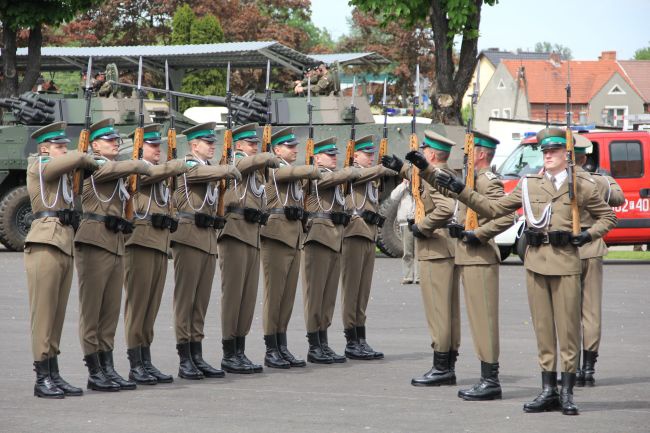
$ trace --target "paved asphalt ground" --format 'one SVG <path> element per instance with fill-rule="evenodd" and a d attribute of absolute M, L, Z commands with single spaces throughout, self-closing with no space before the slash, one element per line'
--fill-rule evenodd
<path fill-rule="evenodd" d="M 437 388 L 415 388 L 410 385 L 411 377 L 427 371 L 431 365 L 431 352 L 418 286 L 400 286 L 400 260 L 381 258 L 377 260 L 374 289 L 369 307 L 368 337 L 373 347 L 386 353 L 385 360 L 372 362 L 352 361 L 334 366 L 315 366 L 287 371 L 267 370 L 262 374 L 190 382 L 176 378 L 174 383 L 109 394 L 87 391 L 83 397 L 60 400 L 38 399 L 32 396 L 33 376 L 29 337 L 28 303 L 22 255 L 1 250 L 0 263 L 0 432 L 203 432 L 518 432 L 650 432 L 650 263 L 608 263 L 605 267 L 605 285 L 603 342 L 597 366 L 597 387 L 576 390 L 575 399 L 582 412 L 574 418 L 556 413 L 524 414 L 521 405 L 538 394 L 541 379 L 536 359 L 536 346 L 527 304 L 523 268 L 514 257 L 501 267 L 501 376 L 504 400 L 488 402 L 465 402 L 455 396 L 459 388 L 474 384 L 479 372 L 463 307 L 463 341 L 457 368 L 458 386 Z M 73 384 L 85 386 L 86 375 L 78 338 L 78 295 L 75 278 L 67 312 L 60 361 L 63 375 Z M 172 323 L 172 276 L 170 272 L 156 329 L 156 337 L 152 350 L 155 362 L 163 371 L 177 373 L 177 360 Z M 217 274 L 208 316 L 204 354 L 215 365 L 220 364 L 220 300 Z M 290 349 L 304 357 L 306 353 L 301 297 L 299 293 L 289 333 Z M 263 352 L 260 294 L 247 352 L 250 358 L 261 363 Z M 128 371 L 122 319 L 116 340 L 116 365 L 124 376 Z M 329 340 L 337 351 L 343 351 L 344 341 L 338 305 Z"/>

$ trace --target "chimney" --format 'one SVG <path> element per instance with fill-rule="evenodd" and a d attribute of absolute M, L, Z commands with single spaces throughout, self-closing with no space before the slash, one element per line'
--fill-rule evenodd
<path fill-rule="evenodd" d="M 599 57 L 599 61 L 615 61 L 616 59 L 616 51 L 603 51 Z"/>

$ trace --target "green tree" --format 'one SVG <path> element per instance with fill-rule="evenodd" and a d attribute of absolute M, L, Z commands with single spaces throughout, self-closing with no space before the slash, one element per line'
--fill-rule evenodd
<path fill-rule="evenodd" d="M 553 44 L 547 41 L 535 43 L 534 51 L 538 53 L 551 53 L 553 52 L 558 53 L 563 60 L 570 60 L 573 58 L 571 49 L 562 45 L 557 43 Z"/>
<path fill-rule="evenodd" d="M 2 24 L 2 40 L 3 44 L 2 57 L 2 78 L 0 82 L 0 96 L 16 95 L 29 90 L 33 87 L 40 73 L 41 61 L 41 50 L 43 39 L 43 26 L 48 25 L 57 25 L 74 17 L 76 13 L 87 9 L 98 3 L 98 0 L 23 0 L 19 1 L 7 0 L 0 0 L 0 20 Z M 28 50 L 27 64 L 23 73 L 23 79 L 19 82 L 16 53 L 19 33 L 24 31 L 29 33 L 27 46 Z"/>
<path fill-rule="evenodd" d="M 219 20 L 213 14 L 207 14 L 199 19 L 188 5 L 184 5 L 178 8 L 173 18 L 172 43 L 176 45 L 218 43 L 224 41 L 224 34 Z M 206 69 L 196 72 L 187 74 L 182 80 L 182 91 L 184 92 L 202 95 L 223 95 L 225 91 L 225 77 L 223 72 L 217 69 Z M 193 106 L 200 105 L 199 101 L 181 99 L 178 106 L 181 111 Z"/>
<path fill-rule="evenodd" d="M 433 121 L 448 124 L 462 124 L 461 108 L 463 95 L 467 89 L 478 60 L 478 41 L 481 10 L 484 4 L 495 5 L 499 0 L 350 0 L 351 4 L 366 12 L 374 14 L 383 25 L 402 20 L 410 29 L 428 24 L 433 32 L 434 54 L 435 84 L 432 95 Z M 456 62 L 454 50 L 454 40 L 457 36 L 460 40 L 460 48 Z"/>
<path fill-rule="evenodd" d="M 650 60 L 650 46 L 643 48 L 641 48 L 635 51 L 634 58 L 636 60 Z"/>

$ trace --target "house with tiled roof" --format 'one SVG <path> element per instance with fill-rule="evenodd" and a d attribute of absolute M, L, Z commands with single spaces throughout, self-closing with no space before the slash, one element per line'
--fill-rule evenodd
<path fill-rule="evenodd" d="M 556 55 L 547 60 L 503 59 L 487 84 L 476 107 L 475 124 L 479 129 L 489 130 L 488 121 L 490 117 L 544 121 L 548 118 L 549 122 L 564 122 L 566 118 L 566 87 L 570 77 L 571 88 L 572 124 L 591 124 L 627 127 L 625 117 L 630 114 L 641 114 L 645 111 L 644 97 L 629 75 L 617 61 L 615 52 L 603 52 L 597 61 L 561 61 Z"/>
<path fill-rule="evenodd" d="M 650 60 L 630 60 L 626 61 L 617 61 L 627 76 L 642 96 L 644 101 L 644 113 L 650 113 Z"/>

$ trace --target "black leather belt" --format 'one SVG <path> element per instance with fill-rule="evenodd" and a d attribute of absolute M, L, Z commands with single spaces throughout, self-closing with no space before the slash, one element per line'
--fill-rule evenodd
<path fill-rule="evenodd" d="M 285 209 L 283 208 L 273 208 L 269 209 L 266 209 L 267 213 L 272 214 L 283 214 L 285 213 Z"/>
<path fill-rule="evenodd" d="M 72 226 L 75 230 L 78 228 L 80 220 L 80 213 L 72 209 L 62 209 L 55 211 L 42 211 L 34 213 L 30 216 L 29 223 L 30 225 L 34 220 L 49 217 L 53 217 L 58 218 L 63 225 L 67 225 Z"/>
<path fill-rule="evenodd" d="M 103 215 L 92 213 L 83 213 L 82 219 L 92 220 L 104 223 L 106 228 L 116 233 L 121 232 L 127 234 L 132 233 L 134 227 L 133 223 L 129 221 L 118 216 L 110 215 Z"/>
<path fill-rule="evenodd" d="M 347 213 L 343 212 L 315 212 L 313 213 L 309 213 L 309 218 L 319 218 L 328 219 L 332 221 L 336 225 L 340 225 L 347 226 L 350 221 L 351 215 Z"/>
<path fill-rule="evenodd" d="M 189 221 L 195 225 L 200 228 L 207 228 L 220 229 L 224 228 L 226 221 L 225 217 L 216 216 L 212 216 L 208 214 L 200 213 L 177 212 L 178 219 L 183 219 Z"/>
<path fill-rule="evenodd" d="M 233 213 L 243 215 L 245 220 L 251 223 L 255 223 L 260 225 L 264 225 L 268 222 L 269 213 L 264 212 L 260 209 L 254 208 L 244 208 L 232 206 L 228 206 L 226 209 L 226 213 Z"/>
<path fill-rule="evenodd" d="M 524 230 L 527 245 L 535 247 L 541 246 L 543 244 L 550 244 L 556 247 L 563 247 L 571 244 L 571 232 L 565 231 L 539 232 L 532 230 Z"/>
<path fill-rule="evenodd" d="M 47 217 L 58 217 L 59 215 L 58 211 L 40 211 L 42 212 L 37 212 L 32 214 L 34 220 Z"/>

